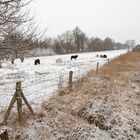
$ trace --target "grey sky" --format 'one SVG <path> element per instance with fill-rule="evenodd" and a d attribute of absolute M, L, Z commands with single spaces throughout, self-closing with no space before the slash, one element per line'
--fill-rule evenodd
<path fill-rule="evenodd" d="M 47 35 L 51 37 L 55 37 L 59 34 L 60 34 L 66 31 L 66 30 L 70 30 L 77 26 L 79 26 L 83 32 L 85 32 L 89 37 L 93 36 L 94 37 L 101 37 L 99 38 L 103 39 L 106 37 L 110 37 L 117 41 L 125 42 L 128 39 L 135 39 L 137 43 L 140 43 L 140 0 L 34 0 L 31 5 L 32 12 L 34 12 L 36 17 L 36 21 L 37 19 L 41 28 L 49 27 L 48 28 Z"/>

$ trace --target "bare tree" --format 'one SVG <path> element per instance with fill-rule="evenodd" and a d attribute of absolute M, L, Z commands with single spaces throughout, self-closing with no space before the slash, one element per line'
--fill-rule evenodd
<path fill-rule="evenodd" d="M 77 27 L 73 30 L 73 34 L 75 41 L 77 52 L 85 51 L 84 50 L 84 46 L 87 41 L 88 38 L 87 38 L 85 33 L 81 31 L 82 30 L 78 27 Z"/>
<path fill-rule="evenodd" d="M 130 52 L 133 48 L 134 50 L 135 43 L 136 45 L 135 40 L 131 39 L 133 40 L 128 40 L 125 42 L 128 46 L 128 49 Z"/>
<path fill-rule="evenodd" d="M 115 43 L 111 38 L 107 37 L 106 39 L 105 37 L 103 44 L 104 42 L 104 50 L 113 50 L 113 48 L 115 45 Z"/>
<path fill-rule="evenodd" d="M 23 10 L 26 5 L 27 5 L 32 1 L 20 0 L 0 0 L 0 55 L 4 57 L 5 55 L 9 54 L 9 53 L 13 54 L 13 51 L 14 51 L 16 58 L 17 56 L 16 51 L 18 46 L 21 46 L 21 41 L 23 45 L 23 37 L 21 34 L 23 30 L 23 24 L 24 24 L 32 20 L 32 18 L 28 18 L 29 12 Z M 11 49 L 13 49 L 12 52 L 12 53 L 11 53 Z M 20 35 L 19 33 L 20 31 Z"/>
<path fill-rule="evenodd" d="M 77 52 L 80 51 L 80 39 L 81 29 L 80 31 L 79 27 L 77 27 L 73 30 L 73 34 L 75 39 L 76 48 Z"/>
<path fill-rule="evenodd" d="M 27 18 L 28 12 L 23 12 L 23 8 L 31 2 L 32 1 L 25 2 L 25 0 L 1 0 L 0 3 L 0 36 L 6 35 L 8 34 L 24 23 L 30 20 L 30 19 Z"/>

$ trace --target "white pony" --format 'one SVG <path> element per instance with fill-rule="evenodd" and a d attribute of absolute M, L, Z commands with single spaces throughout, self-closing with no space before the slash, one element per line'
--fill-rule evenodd
<path fill-rule="evenodd" d="M 94 57 L 99 57 L 99 54 L 98 54 Z"/>
<path fill-rule="evenodd" d="M 56 64 L 61 64 L 62 62 L 62 58 L 58 58 L 57 60 L 56 58 Z"/>
<path fill-rule="evenodd" d="M 9 66 L 8 65 L 5 61 L 0 61 L 0 68 L 4 68 Z"/>
<path fill-rule="evenodd" d="M 0 68 L 6 68 L 11 67 L 11 64 L 9 59 L 4 58 L 3 60 L 0 60 Z"/>

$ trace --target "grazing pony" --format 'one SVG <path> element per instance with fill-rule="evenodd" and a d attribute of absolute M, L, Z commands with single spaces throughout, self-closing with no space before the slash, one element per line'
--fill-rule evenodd
<path fill-rule="evenodd" d="M 24 58 L 22 57 L 20 59 L 22 63 L 24 60 Z"/>
<path fill-rule="evenodd" d="M 105 53 L 104 55 L 100 55 L 100 58 L 107 58 L 107 55 Z"/>
<path fill-rule="evenodd" d="M 34 62 L 34 65 L 40 64 L 40 59 L 36 59 Z"/>
<path fill-rule="evenodd" d="M 0 60 L 0 68 L 6 68 L 10 66 L 10 63 L 4 59 L 5 60 Z"/>
<path fill-rule="evenodd" d="M 78 56 L 79 55 L 72 55 L 71 58 L 71 60 L 74 59 L 76 60 Z"/>
<path fill-rule="evenodd" d="M 11 63 L 14 64 L 14 58 L 11 58 Z"/>
<path fill-rule="evenodd" d="M 58 58 L 57 60 L 56 58 L 56 63 L 58 64 L 62 63 L 62 58 Z"/>
<path fill-rule="evenodd" d="M 94 57 L 99 57 L 99 54 L 98 54 Z"/>

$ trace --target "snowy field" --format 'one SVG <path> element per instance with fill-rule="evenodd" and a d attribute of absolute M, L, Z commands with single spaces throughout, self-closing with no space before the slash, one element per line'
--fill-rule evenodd
<path fill-rule="evenodd" d="M 43 101 L 48 99 L 57 91 L 59 86 L 64 85 L 64 86 L 68 84 L 68 76 L 70 70 L 74 71 L 73 80 L 77 80 L 81 78 L 84 74 L 91 69 L 95 69 L 98 61 L 101 65 L 109 61 L 106 59 L 111 59 L 121 54 L 126 53 L 127 50 L 118 50 L 116 51 L 97 52 L 87 53 L 82 53 L 78 54 L 78 56 L 77 60 L 70 60 L 70 54 L 66 55 L 61 55 L 49 56 L 41 57 L 25 58 L 24 62 L 22 64 L 19 59 L 15 60 L 15 64 L 13 65 L 7 62 L 0 70 L 0 109 L 5 108 L 8 106 L 11 99 L 15 91 L 15 85 L 17 81 L 22 81 L 22 89 L 24 94 L 31 105 L 35 107 L 41 104 L 42 102 Z M 107 54 L 108 58 L 102 58 L 96 57 L 97 54 Z M 40 65 L 34 65 L 34 60 L 36 59 L 39 58 L 41 63 Z M 55 62 L 57 58 L 62 58 L 62 63 L 59 64 Z"/>

